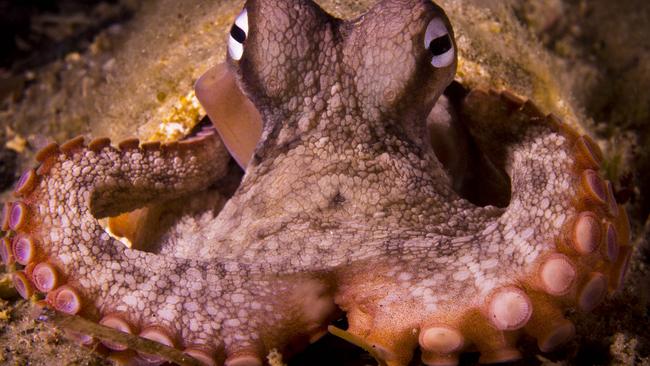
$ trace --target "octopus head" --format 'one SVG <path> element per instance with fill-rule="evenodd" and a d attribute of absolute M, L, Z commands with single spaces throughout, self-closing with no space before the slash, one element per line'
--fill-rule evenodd
<path fill-rule="evenodd" d="M 334 121 L 333 115 L 349 115 L 377 119 L 417 112 L 420 122 L 424 120 L 438 97 L 453 78 L 457 64 L 456 49 L 450 22 L 442 9 L 429 1 L 386 0 L 379 3 L 359 18 L 347 21 L 332 17 L 311 1 L 277 0 L 269 1 L 249 0 L 233 24 L 228 41 L 228 61 L 230 69 L 237 75 L 238 83 L 262 114 L 265 128 L 275 120 L 282 120 L 284 124 L 291 123 L 287 118 L 297 118 L 312 111 Z"/>

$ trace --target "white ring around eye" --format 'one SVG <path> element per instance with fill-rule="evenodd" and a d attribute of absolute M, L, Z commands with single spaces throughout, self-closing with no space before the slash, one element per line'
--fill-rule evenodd
<path fill-rule="evenodd" d="M 243 9 L 241 13 L 237 17 L 231 29 L 228 41 L 228 52 L 231 58 L 238 61 L 242 58 L 244 50 L 244 43 L 248 35 L 249 28 L 248 19 L 247 9 Z"/>
<path fill-rule="evenodd" d="M 453 43 L 446 24 L 439 18 L 434 18 L 429 23 L 426 30 L 424 42 L 425 44 L 425 49 L 430 51 L 432 58 L 431 64 L 437 68 L 445 67 L 451 65 L 455 59 L 455 51 Z"/>

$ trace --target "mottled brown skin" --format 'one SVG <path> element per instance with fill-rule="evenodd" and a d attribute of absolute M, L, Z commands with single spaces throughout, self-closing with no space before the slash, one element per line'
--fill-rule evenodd
<path fill-rule="evenodd" d="M 336 333 L 370 350 L 380 361 L 390 365 L 406 365 L 418 344 L 427 365 L 455 364 L 460 351 L 478 349 L 486 363 L 518 359 L 515 341 L 522 330 L 536 339 L 544 352 L 571 338 L 575 328 L 561 313 L 569 306 L 589 310 L 621 282 L 629 255 L 626 212 L 617 206 L 609 186 L 595 174 L 602 157 L 590 138 L 578 136 L 552 116 L 543 116 L 534 105 L 508 93 L 473 91 L 461 97 L 459 114 L 488 158 L 511 176 L 512 196 L 507 208 L 475 206 L 451 189 L 451 179 L 433 153 L 426 121 L 432 107 L 454 76 L 456 61 L 436 69 L 423 40 L 428 24 L 437 18 L 452 32 L 443 10 L 428 1 L 383 0 L 355 21 L 333 19 L 310 1 L 280 0 L 246 2 L 249 26 L 241 60 L 228 59 L 229 68 L 261 114 L 263 134 L 237 192 L 226 203 L 210 185 L 226 174 L 227 152 L 212 129 L 193 139 L 170 145 L 141 145 L 129 140 L 116 149 L 99 139 L 86 146 L 80 141 L 46 149 L 37 156 L 42 165 L 18 184 L 15 202 L 7 206 L 3 228 L 11 245 L 2 258 L 24 262 L 26 268 L 14 276 L 25 297 L 34 285 L 41 290 L 54 275 L 35 270 L 36 264 L 47 263 L 59 275 L 47 297 L 53 307 L 110 324 L 129 324 L 121 329 L 187 350 L 207 364 L 222 362 L 229 366 L 260 365 L 266 352 L 320 336 L 338 307 L 347 312 L 350 329 Z M 175 209 L 161 215 L 158 239 L 146 249 L 129 249 L 106 234 L 96 219 L 145 206 L 154 201 Z M 135 355 L 134 362 L 158 362 Z"/>

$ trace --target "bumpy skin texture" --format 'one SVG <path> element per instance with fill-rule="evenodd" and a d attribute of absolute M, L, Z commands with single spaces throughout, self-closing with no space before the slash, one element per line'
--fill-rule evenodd
<path fill-rule="evenodd" d="M 448 175 L 434 155 L 426 125 L 427 114 L 453 77 L 456 64 L 435 68 L 423 39 L 430 20 L 439 19 L 450 28 L 443 11 L 428 1 L 383 0 L 358 19 L 347 22 L 332 18 L 311 2 L 290 0 L 247 1 L 249 28 L 241 61 L 228 60 L 229 67 L 262 116 L 263 134 L 238 190 L 218 213 L 214 190 L 204 190 L 226 173 L 228 154 L 212 129 L 188 141 L 163 146 L 126 141 L 117 149 L 98 139 L 86 147 L 79 139 L 40 152 L 38 170 L 27 172 L 16 189 L 16 201 L 4 206 L 2 258 L 27 265 L 13 276 L 21 293 L 28 297 L 34 289 L 44 291 L 51 306 L 186 350 L 207 364 L 257 365 L 271 348 L 282 349 L 321 334 L 338 307 L 346 311 L 350 327 L 343 336 L 369 349 L 381 361 L 391 365 L 406 365 L 419 344 L 426 365 L 456 364 L 459 351 L 479 349 L 482 362 L 499 362 L 519 358 L 515 343 L 522 330 L 535 337 L 545 352 L 570 338 L 575 328 L 561 313 L 568 307 L 591 310 L 606 294 L 620 286 L 630 253 L 626 213 L 615 203 L 610 184 L 599 179 L 597 172 L 602 155 L 590 139 L 577 135 L 552 116 L 544 116 L 533 105 L 510 94 L 473 90 L 459 100 L 459 114 L 485 155 L 511 177 L 512 195 L 507 208 L 477 207 L 455 193 Z M 176 212 L 172 222 L 147 251 L 126 248 L 103 231 L 96 219 L 179 197 L 191 207 Z M 159 362 L 150 356 L 137 356 L 134 362 Z"/>

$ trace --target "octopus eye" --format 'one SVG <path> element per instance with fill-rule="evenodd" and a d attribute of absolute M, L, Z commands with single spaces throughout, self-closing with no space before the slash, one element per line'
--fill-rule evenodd
<path fill-rule="evenodd" d="M 230 34 L 228 42 L 228 52 L 231 58 L 237 61 L 241 59 L 243 55 L 244 49 L 244 43 L 247 37 L 249 28 L 248 25 L 248 16 L 247 11 L 245 8 L 237 17 L 230 31 Z"/>
<path fill-rule="evenodd" d="M 434 67 L 439 68 L 446 67 L 453 63 L 455 56 L 455 52 L 452 40 L 446 25 L 440 18 L 435 18 L 428 24 L 425 35 L 425 47 L 432 55 L 432 59 L 431 63 Z"/>

